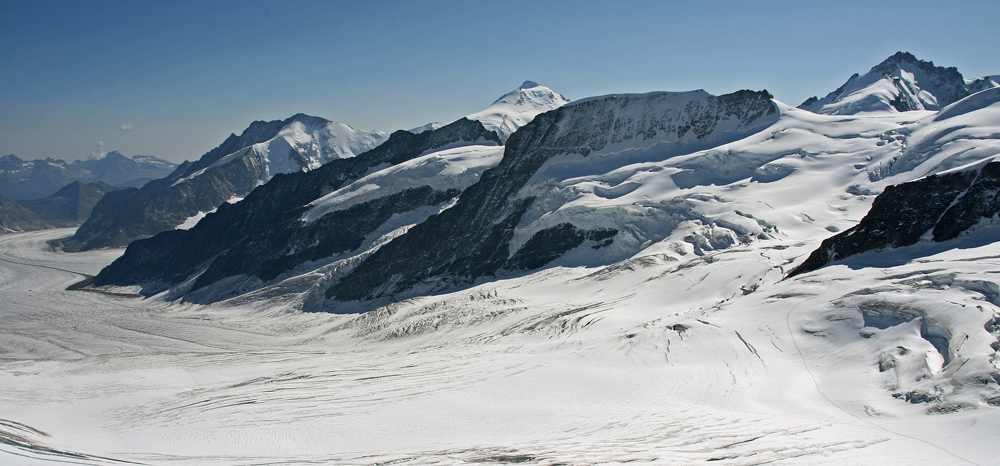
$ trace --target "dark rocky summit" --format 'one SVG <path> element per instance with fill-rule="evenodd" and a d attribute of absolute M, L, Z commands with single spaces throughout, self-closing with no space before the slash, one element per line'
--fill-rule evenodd
<path fill-rule="evenodd" d="M 923 238 L 938 242 L 953 239 L 982 221 L 1000 213 L 1000 162 L 990 162 L 979 169 L 929 176 L 918 180 L 889 187 L 875 199 L 871 209 L 858 225 L 826 240 L 804 262 L 789 273 L 789 277 L 815 270 L 832 262 L 860 253 L 913 245 Z"/>

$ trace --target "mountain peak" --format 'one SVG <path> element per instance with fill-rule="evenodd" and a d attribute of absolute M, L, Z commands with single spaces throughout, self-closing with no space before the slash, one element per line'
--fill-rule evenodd
<path fill-rule="evenodd" d="M 968 83 L 955 67 L 940 67 L 929 61 L 920 60 L 911 53 L 901 51 L 892 55 L 862 75 L 854 74 L 840 87 L 823 98 L 809 98 L 799 108 L 823 114 L 854 114 L 881 111 L 900 112 L 916 110 L 938 110 L 990 85 L 991 81 Z"/>
<path fill-rule="evenodd" d="M 529 122 L 536 116 L 541 113 L 561 107 L 570 102 L 565 97 L 549 88 L 529 80 L 523 82 L 519 87 L 497 99 L 491 106 L 479 112 L 465 116 L 472 120 L 478 120 L 488 129 L 497 133 L 503 141 L 519 128 Z"/>

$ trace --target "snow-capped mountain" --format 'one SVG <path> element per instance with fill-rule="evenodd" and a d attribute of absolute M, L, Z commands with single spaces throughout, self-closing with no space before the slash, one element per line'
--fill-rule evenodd
<path fill-rule="evenodd" d="M 526 124 L 539 114 L 559 107 L 568 103 L 568 99 L 548 88 L 531 81 L 525 81 L 521 86 L 499 98 L 486 109 L 466 116 L 470 120 L 480 121 L 486 128 L 497 133 L 503 142 L 520 127 Z M 441 127 L 441 123 L 432 123 L 410 130 L 416 133 Z"/>
<path fill-rule="evenodd" d="M 843 85 L 823 98 L 812 97 L 801 104 L 800 108 L 823 114 L 856 114 L 865 112 L 884 111 L 938 110 L 971 94 L 998 85 L 993 77 L 965 80 L 955 67 L 936 67 L 933 62 L 919 60 L 910 53 L 898 52 L 862 75 L 855 74 Z"/>
<path fill-rule="evenodd" d="M 193 218 L 199 218 L 226 202 L 243 197 L 254 188 L 265 183 L 277 174 L 310 171 L 332 160 L 348 158 L 377 146 L 389 137 L 385 132 L 356 130 L 344 124 L 301 114 L 282 121 L 255 121 L 239 136 L 233 134 L 220 145 L 193 163 L 184 163 L 167 177 L 149 182 L 141 188 L 117 192 L 96 206 L 90 218 L 66 245 L 71 250 L 124 246 L 135 240 L 176 228 Z"/>
<path fill-rule="evenodd" d="M 168 175 L 176 168 L 175 164 L 152 156 L 138 155 L 128 158 L 115 150 L 97 159 L 78 160 L 68 163 L 63 160 L 50 158 L 26 161 L 12 154 L 0 157 L 0 194 L 14 200 L 37 199 L 49 196 L 68 184 L 77 181 L 85 183 L 102 182 L 114 186 L 132 186 Z"/>
<path fill-rule="evenodd" d="M 486 109 L 466 116 L 466 118 L 482 122 L 486 128 L 496 132 L 503 142 L 519 128 L 533 120 L 538 114 L 561 107 L 570 101 L 550 88 L 538 84 L 532 81 L 525 81 L 520 87 L 498 99 Z"/>
<path fill-rule="evenodd" d="M 675 214 L 668 208 L 661 214 L 641 206 L 603 209 L 596 205 L 584 206 L 580 201 L 584 191 L 573 185 L 560 189 L 559 182 L 578 181 L 593 173 L 608 174 L 628 165 L 660 159 L 735 140 L 762 129 L 777 119 L 778 113 L 768 93 L 744 91 L 717 97 L 697 91 L 686 93 L 660 93 L 598 97 L 583 100 L 539 116 L 508 140 L 500 166 L 485 173 L 481 181 L 464 192 L 455 206 L 413 228 L 379 250 L 328 289 L 327 296 L 343 300 L 369 299 L 406 292 L 419 283 L 435 287 L 467 283 L 508 270 L 536 269 L 576 249 L 592 250 L 605 258 L 597 263 L 606 263 L 613 256 L 620 260 L 628 256 L 617 244 L 637 252 L 636 246 L 656 235 L 651 230 L 665 231 L 663 222 Z M 629 214 L 650 220 L 635 232 Z M 606 195 L 613 200 L 626 192 Z M 431 243 L 441 245 L 432 249 L 422 246 Z"/>
<path fill-rule="evenodd" d="M 305 263 L 327 262 L 344 254 L 352 257 L 374 247 L 409 227 L 446 208 L 463 189 L 477 180 L 481 172 L 497 163 L 501 152 L 498 137 L 479 123 L 464 118 L 447 126 L 417 134 L 398 130 L 384 143 L 356 157 L 334 160 L 315 170 L 282 176 L 254 190 L 239 203 L 224 205 L 189 229 L 169 231 L 131 244 L 124 255 L 95 278 L 95 285 L 140 285 L 148 295 L 183 284 L 178 293 L 196 290 L 227 277 L 238 278 L 236 285 L 230 279 L 224 294 L 232 296 L 232 286 L 242 289 L 258 287 L 261 280 L 270 280 Z"/>
<path fill-rule="evenodd" d="M 0 413 L 0 461 L 175 464 L 771 464 L 994 464 L 1000 405 L 1000 202 L 1000 90 L 987 86 L 940 109 L 828 115 L 786 105 L 762 90 L 713 96 L 701 91 L 592 97 L 538 115 L 499 144 L 500 137 L 478 121 L 465 119 L 417 134 L 400 130 L 372 150 L 310 170 L 273 177 L 237 203 L 221 205 L 188 229 L 164 232 L 121 249 L 62 254 L 46 245 L 61 232 L 10 235 L 0 242 Z"/>

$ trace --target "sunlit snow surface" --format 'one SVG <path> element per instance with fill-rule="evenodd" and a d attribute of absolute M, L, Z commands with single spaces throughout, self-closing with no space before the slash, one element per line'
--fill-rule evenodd
<path fill-rule="evenodd" d="M 676 261 L 653 255 L 605 268 L 557 268 L 433 297 L 418 298 L 364 315 L 281 313 L 269 305 L 204 307 L 62 289 L 112 260 L 117 252 L 49 253 L 44 240 L 66 236 L 70 229 L 0 236 L 0 390 L 0 462 L 7 464 L 77 463 L 210 464 L 678 464 L 716 460 L 720 464 L 994 464 L 1000 413 L 981 398 L 997 386 L 976 379 L 997 364 L 985 326 L 997 312 L 994 277 L 1000 272 L 1000 246 L 990 243 L 999 232 L 986 228 L 952 243 L 918 246 L 862 258 L 780 282 L 782 265 L 810 251 L 803 243 L 760 243 Z M 858 300 L 920 310 L 949 329 L 954 356 L 948 366 L 912 320 L 882 329 L 864 326 Z M 895 385 L 913 386 L 916 376 L 949 392 L 943 403 L 912 404 L 891 396 Z M 882 354 L 897 355 L 896 369 L 878 372 Z"/>
<path fill-rule="evenodd" d="M 685 155 L 657 158 L 656 148 L 612 147 L 587 161 L 573 154 L 555 156 L 519 195 L 539 195 L 549 210 L 527 213 L 516 239 L 563 220 L 615 219 L 627 233 L 605 248 L 580 247 L 546 269 L 392 304 L 364 314 L 301 313 L 302 303 L 323 286 L 323 268 L 278 280 L 246 295 L 207 306 L 64 288 L 110 263 L 121 250 L 66 254 L 49 251 L 46 240 L 69 236 L 72 230 L 0 235 L 0 464 L 121 464 L 185 465 L 330 464 L 701 464 L 996 464 L 1000 425 L 997 340 L 1000 332 L 1000 226 L 988 224 L 955 240 L 861 255 L 791 279 L 781 279 L 825 238 L 858 222 L 883 187 L 1000 154 L 1000 103 L 988 90 L 943 111 L 842 117 L 819 115 L 783 106 L 776 125 L 740 140 Z M 367 184 L 389 186 L 438 171 L 471 176 L 496 163 L 499 149 L 473 146 L 425 156 L 331 195 L 361 197 Z M 387 241 L 411 223 L 398 218 L 371 241 Z M 692 215 L 670 224 L 678 204 Z M 671 176 L 689 169 L 703 177 Z"/>

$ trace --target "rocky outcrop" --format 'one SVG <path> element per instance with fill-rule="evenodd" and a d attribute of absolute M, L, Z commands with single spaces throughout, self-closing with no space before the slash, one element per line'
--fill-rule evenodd
<path fill-rule="evenodd" d="M 914 181 L 886 188 L 874 201 L 871 209 L 858 225 L 826 240 L 804 262 L 789 273 L 789 277 L 812 271 L 838 260 L 862 253 L 912 245 L 922 240 L 943 241 L 953 239 L 984 221 L 995 218 L 1000 211 L 1000 162 L 991 162 L 978 169 L 930 176 Z"/>
<path fill-rule="evenodd" d="M 247 275 L 270 279 L 303 263 L 357 248 L 365 236 L 395 214 L 426 206 L 438 205 L 456 196 L 459 192 L 417 187 L 332 212 L 310 223 L 301 221 L 311 202 L 366 175 L 378 167 L 394 166 L 441 148 L 476 143 L 499 144 L 498 136 L 477 122 L 464 119 L 438 129 L 417 134 L 398 130 L 384 143 L 356 157 L 334 160 L 313 171 L 278 175 L 254 190 L 239 203 L 222 205 L 189 230 L 166 231 L 147 239 L 133 242 L 121 257 L 94 278 L 94 285 L 143 285 L 145 293 L 156 293 L 177 284 L 202 271 L 194 287 L 201 288 L 228 276 Z"/>

